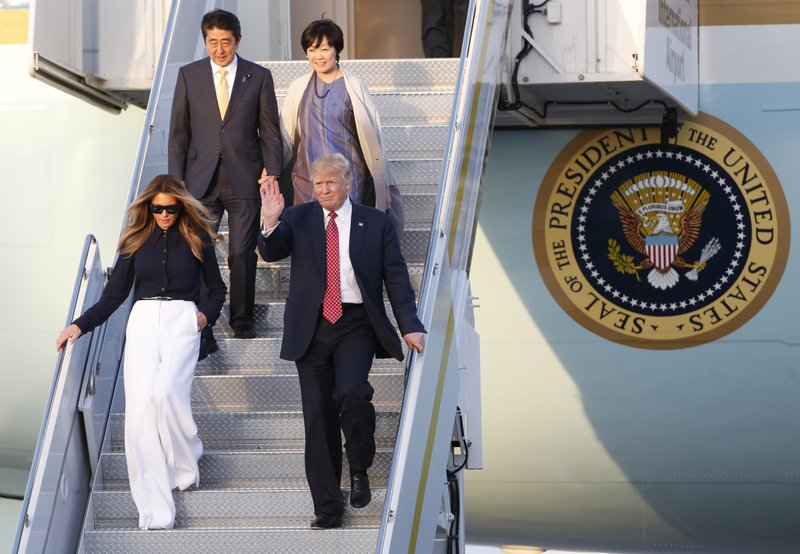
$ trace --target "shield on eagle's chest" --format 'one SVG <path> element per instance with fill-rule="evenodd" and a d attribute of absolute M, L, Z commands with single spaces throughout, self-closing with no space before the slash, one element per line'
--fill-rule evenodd
<path fill-rule="evenodd" d="M 669 269 L 677 254 L 679 242 L 678 236 L 671 234 L 661 234 L 645 237 L 646 253 L 657 269 L 664 271 Z"/>

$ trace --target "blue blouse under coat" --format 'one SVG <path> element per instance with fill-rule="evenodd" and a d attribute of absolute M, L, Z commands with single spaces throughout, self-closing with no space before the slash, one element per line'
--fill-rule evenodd
<path fill-rule="evenodd" d="M 292 174 L 295 195 L 294 205 L 316 200 L 309 174 L 310 163 L 320 156 L 340 153 L 350 162 L 353 171 L 351 188 L 349 195 L 352 201 L 363 205 L 374 206 L 375 202 L 374 185 L 359 142 L 352 104 L 343 78 L 336 79 L 330 84 L 312 77 L 309 82 L 299 106 L 300 143 L 298 149 L 297 158 Z"/>

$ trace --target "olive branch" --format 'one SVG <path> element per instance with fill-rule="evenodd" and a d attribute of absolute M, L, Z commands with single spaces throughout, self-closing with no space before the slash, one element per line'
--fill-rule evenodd
<path fill-rule="evenodd" d="M 618 272 L 635 276 L 637 281 L 641 281 L 638 272 L 641 268 L 634 263 L 633 256 L 624 254 L 622 254 L 618 243 L 615 239 L 611 238 L 608 241 L 608 258 L 612 261 L 615 268 Z"/>

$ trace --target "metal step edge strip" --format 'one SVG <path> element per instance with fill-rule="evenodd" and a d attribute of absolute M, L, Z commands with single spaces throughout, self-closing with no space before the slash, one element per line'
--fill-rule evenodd
<path fill-rule="evenodd" d="M 215 520 L 235 518 L 244 519 L 293 515 L 300 516 L 313 514 L 313 504 L 310 492 L 306 489 L 202 489 L 197 490 L 179 491 L 174 492 L 176 512 L 176 521 L 200 518 Z M 94 491 L 92 495 L 95 521 L 105 519 L 138 519 L 138 513 L 129 491 Z M 356 509 L 349 505 L 349 489 L 342 489 L 345 503 L 343 515 L 351 517 L 381 515 L 386 495 L 386 488 L 372 487 L 372 502 L 363 508 Z"/>
<path fill-rule="evenodd" d="M 289 444 L 298 445 L 303 443 L 305 435 L 302 412 L 298 411 L 224 412 L 194 412 L 194 418 L 198 428 L 198 433 L 204 445 L 210 449 L 229 450 L 249 450 L 267 447 L 271 444 Z M 400 416 L 398 411 L 389 412 L 376 411 L 376 420 L 375 439 L 382 443 L 395 439 Z M 124 447 L 124 414 L 113 414 L 110 419 L 110 438 L 112 450 L 117 451 Z"/>
<path fill-rule="evenodd" d="M 98 530 L 85 533 L 85 554 L 107 554 L 168 552 L 174 554 L 193 554 L 197 552 L 235 552 L 239 554 L 262 554 L 266 552 L 279 552 L 283 554 L 318 554 L 322 552 L 346 552 L 353 554 L 374 552 L 378 529 L 355 529 L 345 528 L 326 531 L 322 533 L 305 530 L 255 529 L 231 529 L 160 531 L 121 530 L 117 531 Z"/>
<path fill-rule="evenodd" d="M 233 452 L 218 451 L 204 453 L 199 462 L 201 488 L 206 489 L 219 489 L 244 488 L 235 482 L 248 482 L 247 487 L 277 489 L 286 488 L 307 487 L 305 472 L 305 453 L 303 449 L 250 452 L 237 451 Z M 114 484 L 114 490 L 128 490 L 128 470 L 124 452 L 108 452 L 101 456 L 103 488 L 98 490 L 107 490 L 106 485 Z M 386 487 L 393 451 L 389 449 L 381 449 L 376 452 L 375 458 L 369 472 L 371 484 L 375 487 Z M 343 455 L 342 486 L 349 487 L 349 467 Z M 126 485 L 124 489 L 118 487 L 122 484 Z"/>

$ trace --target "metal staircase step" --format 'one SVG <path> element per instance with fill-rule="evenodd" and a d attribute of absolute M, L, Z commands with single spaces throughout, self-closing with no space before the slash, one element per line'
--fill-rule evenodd
<path fill-rule="evenodd" d="M 412 224 L 406 226 L 404 234 L 401 240 L 401 249 L 406 262 L 413 263 L 424 263 L 427 253 L 430 231 L 430 224 Z M 227 232 L 222 230 L 219 234 L 221 239 L 215 243 L 216 254 L 221 266 L 227 263 Z"/>
<path fill-rule="evenodd" d="M 382 126 L 415 124 L 420 125 L 432 124 L 444 125 L 448 123 L 453 100 L 453 91 L 413 91 L 409 92 L 383 91 L 378 91 L 372 94 L 380 116 Z M 286 96 L 277 93 L 276 98 L 280 111 Z"/>
<path fill-rule="evenodd" d="M 426 124 L 447 125 L 451 114 L 454 95 L 452 91 L 397 92 L 386 92 L 378 91 L 372 94 L 378 109 L 382 126 L 417 124 Z"/>
<path fill-rule="evenodd" d="M 430 159 L 391 159 L 387 161 L 396 184 L 405 193 L 408 185 L 431 185 L 431 192 L 438 191 L 443 162 L 442 158 L 434 158 Z"/>
<path fill-rule="evenodd" d="M 399 186 L 403 199 L 403 206 L 406 225 L 416 225 L 423 222 L 425 227 L 429 227 L 433 218 L 438 192 L 438 185 L 431 186 L 427 185 L 411 185 L 408 184 Z"/>
<path fill-rule="evenodd" d="M 290 376 L 297 379 L 297 372 L 294 362 L 281 360 L 285 363 L 271 363 L 257 362 L 251 367 L 225 367 L 220 364 L 212 364 L 208 362 L 212 357 L 198 363 L 195 372 L 195 377 L 206 376 L 240 376 L 258 375 L 265 376 L 273 375 L 280 376 Z M 403 362 L 399 362 L 391 358 L 387 359 L 373 359 L 371 375 L 401 375 L 405 373 L 405 366 Z M 250 343 L 261 340 L 275 340 L 270 338 L 240 340 L 217 337 L 217 341 L 221 348 L 226 348 L 232 345 Z"/>
<path fill-rule="evenodd" d="M 452 92 L 454 90 L 459 63 L 459 59 L 433 59 L 381 60 L 342 60 L 341 66 L 364 80 L 373 95 L 384 90 L 397 91 L 428 91 L 443 90 Z M 283 95 L 292 81 L 310 71 L 307 61 L 289 61 L 287 62 L 258 62 L 271 70 L 277 95 Z"/>
<path fill-rule="evenodd" d="M 274 336 L 243 340 L 225 338 L 220 335 L 217 339 L 220 350 L 202 361 L 198 362 L 196 374 L 266 373 L 277 372 L 292 372 L 296 375 L 294 362 L 283 360 L 278 357 L 281 345 L 280 333 Z M 372 371 L 388 371 L 392 369 L 403 372 L 403 363 L 390 358 L 373 359 Z"/>
<path fill-rule="evenodd" d="M 194 416 L 198 427 L 198 434 L 206 450 L 246 450 L 288 448 L 302 448 L 304 441 L 304 427 L 301 410 L 291 411 L 219 412 L 195 412 Z M 398 411 L 384 411 L 380 405 L 376 405 L 376 441 L 394 440 L 400 415 Z M 113 451 L 124 451 L 124 414 L 114 413 L 110 419 L 111 446 Z"/>
<path fill-rule="evenodd" d="M 378 520 L 367 528 L 355 528 L 351 521 L 345 521 L 346 528 L 328 530 L 324 532 L 313 532 L 308 530 L 309 518 L 298 521 L 286 517 L 281 528 L 256 528 L 243 530 L 230 528 L 173 530 L 169 531 L 105 530 L 86 531 L 85 536 L 85 554 L 163 553 L 184 554 L 233 552 L 239 554 L 259 554 L 270 553 L 293 554 L 325 554 L 333 552 L 346 552 L 351 554 L 374 553 L 378 535 Z"/>
<path fill-rule="evenodd" d="M 304 453 L 302 449 L 253 452 L 208 451 L 203 454 L 199 461 L 201 489 L 250 488 L 265 489 L 269 488 L 282 489 L 307 489 L 307 482 L 305 476 Z M 103 454 L 101 459 L 103 482 L 103 490 L 129 490 L 127 463 L 123 452 Z M 373 465 L 369 470 L 370 482 L 373 487 L 386 487 L 392 456 L 392 450 L 388 448 L 377 449 Z M 342 488 L 349 488 L 349 467 L 344 456 Z"/>
<path fill-rule="evenodd" d="M 124 536 L 133 542 L 141 535 L 185 535 L 187 530 L 196 530 L 198 534 L 206 534 L 206 540 L 210 531 L 225 529 L 232 538 L 243 532 L 295 529 L 310 536 L 309 524 L 313 516 L 313 505 L 308 490 L 284 489 L 267 490 L 253 489 L 240 489 L 218 490 L 209 489 L 175 492 L 176 518 L 174 531 L 139 531 Z M 92 493 L 92 503 L 95 533 L 99 535 L 97 543 L 87 544 L 87 552 L 111 552 L 109 542 L 124 531 L 137 529 L 138 515 L 130 493 L 126 491 L 104 491 Z M 349 490 L 345 489 L 344 527 L 336 532 L 349 534 L 358 529 L 373 529 L 377 531 L 386 495 L 385 488 L 374 487 L 372 502 L 364 508 L 354 509 L 348 503 Z M 239 552 L 228 545 L 222 550 L 208 550 L 208 542 L 200 543 L 203 552 Z M 162 545 L 166 537 L 162 536 L 157 544 Z"/>
<path fill-rule="evenodd" d="M 298 410 L 302 407 L 297 376 L 268 374 L 264 375 L 255 374 L 251 375 L 204 375 L 195 377 L 192 389 L 191 400 L 193 412 L 232 412 Z"/>
<path fill-rule="evenodd" d="M 264 302 L 259 301 L 254 307 L 253 320 L 253 329 L 257 336 L 264 337 L 270 336 L 276 333 L 282 336 L 284 325 L 285 297 L 278 300 L 268 300 Z M 215 336 L 218 340 L 220 337 L 227 338 L 233 338 L 234 334 L 229 324 L 229 309 L 228 304 L 226 304 L 215 327 Z M 396 327 L 396 320 L 390 304 L 387 299 L 385 302 L 385 309 L 391 323 Z"/>
<path fill-rule="evenodd" d="M 384 141 L 385 154 L 388 159 L 394 159 L 408 157 L 414 159 L 427 159 L 433 157 L 443 157 L 444 148 L 447 141 L 449 131 L 447 125 L 404 125 L 390 126 L 386 125 L 381 129 Z"/>
<path fill-rule="evenodd" d="M 290 268 L 290 262 L 288 258 L 279 262 L 265 262 L 259 259 L 257 263 L 255 289 L 257 303 L 263 300 L 272 299 L 278 299 L 285 300 L 289 290 Z M 415 291 L 419 294 L 424 270 L 423 262 L 411 262 L 407 261 L 411 283 Z M 226 252 L 227 246 L 218 246 L 217 253 L 220 270 L 227 286 L 230 284 L 229 271 L 227 264 L 227 257 L 220 256 L 220 252 Z M 223 232 L 220 239 L 227 245 L 227 232 Z"/>
<path fill-rule="evenodd" d="M 201 483 L 201 489 L 173 492 L 176 509 L 176 527 L 198 526 L 199 519 L 204 527 L 250 527 L 254 518 L 262 525 L 265 518 L 297 517 L 313 517 L 313 503 L 307 487 L 278 489 L 226 489 L 204 488 Z M 92 493 L 95 525 L 101 527 L 117 526 L 122 527 L 138 527 L 138 515 L 130 491 L 100 491 Z M 358 519 L 364 517 L 381 517 L 386 488 L 372 487 L 372 502 L 364 508 L 356 509 L 349 506 L 349 487 L 343 490 L 345 498 L 345 518 Z M 104 519 L 109 523 L 103 524 Z"/>
<path fill-rule="evenodd" d="M 405 221 L 407 229 L 429 229 L 433 217 L 438 191 L 438 185 L 433 181 L 429 183 L 415 183 L 397 184 L 402 195 Z M 409 180 L 419 180 L 432 178 L 429 174 L 438 171 L 441 165 L 441 161 L 429 164 L 424 161 L 419 176 L 409 175 Z M 417 160 L 402 160 L 395 163 L 409 166 L 417 164 Z M 227 227 L 226 222 L 220 226 L 220 232 L 227 233 Z M 438 176 L 433 179 L 438 179 Z"/>
<path fill-rule="evenodd" d="M 258 375 L 200 375 L 195 378 L 192 391 L 192 406 L 194 411 L 270 411 L 288 409 L 301 409 L 301 403 L 299 381 L 296 373 L 289 375 L 274 374 Z M 399 411 L 404 389 L 404 375 L 398 372 L 388 373 L 371 372 L 369 380 L 375 390 L 374 403 L 385 407 L 392 406 Z"/>

